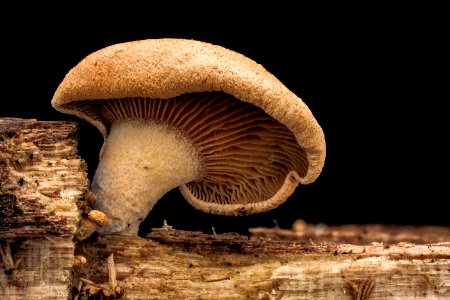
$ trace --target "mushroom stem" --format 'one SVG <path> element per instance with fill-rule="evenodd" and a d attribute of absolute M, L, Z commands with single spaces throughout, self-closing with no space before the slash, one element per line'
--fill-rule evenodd
<path fill-rule="evenodd" d="M 126 235 L 137 235 L 140 223 L 148 214 L 159 199 L 167 192 L 173 188 L 196 179 L 200 172 L 200 165 L 198 157 L 194 148 L 177 130 L 154 122 L 133 120 L 124 120 L 111 125 L 110 133 L 106 140 L 103 153 L 92 183 L 92 191 L 98 197 L 94 207 L 107 215 L 109 220 L 107 224 L 97 229 L 100 234 L 120 233 Z"/>

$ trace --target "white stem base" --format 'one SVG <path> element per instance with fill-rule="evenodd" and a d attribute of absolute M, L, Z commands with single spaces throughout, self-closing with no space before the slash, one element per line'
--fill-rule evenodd
<path fill-rule="evenodd" d="M 97 198 L 95 209 L 102 211 L 109 217 L 109 223 L 97 230 L 101 234 L 107 234 L 116 233 L 132 235 L 136 235 L 140 224 L 159 199 L 169 190 L 196 179 L 198 177 L 200 163 L 193 147 L 175 130 L 159 124 L 141 121 L 128 120 L 113 124 L 105 144 L 103 153 L 92 183 L 92 190 Z"/>

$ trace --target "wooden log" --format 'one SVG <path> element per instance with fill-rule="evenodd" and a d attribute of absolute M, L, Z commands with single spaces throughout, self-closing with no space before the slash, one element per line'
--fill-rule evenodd
<path fill-rule="evenodd" d="M 0 273 L 0 299 L 67 299 L 72 279 L 72 269 L 74 261 L 74 243 L 73 238 L 81 215 L 78 206 L 83 208 L 84 199 L 88 192 L 89 183 L 86 172 L 86 164 L 77 155 L 76 122 L 46 122 L 8 118 L 0 119 L 0 265 L 3 269 Z"/>
<path fill-rule="evenodd" d="M 77 247 L 77 255 L 86 259 L 86 263 L 75 267 L 74 287 L 73 295 L 81 299 L 114 295 L 128 299 L 450 299 L 450 228 L 434 228 L 442 235 L 436 235 L 430 227 L 408 227 L 402 243 L 395 240 L 397 235 L 391 236 L 390 232 L 398 232 L 389 226 L 362 226 L 365 233 L 365 240 L 357 244 L 347 244 L 348 236 L 358 235 L 360 225 L 352 227 L 356 232 L 350 233 L 352 226 L 337 227 L 315 226 L 309 225 L 301 231 L 259 228 L 250 231 L 258 233 L 246 236 L 231 233 L 208 235 L 198 232 L 175 230 L 168 226 L 152 230 L 147 238 L 112 236 L 94 237 Z M 314 241 L 309 236 L 319 231 L 324 235 L 333 235 L 335 241 Z M 115 287 L 111 288 L 111 269 L 110 265 L 111 255 L 114 255 L 114 267 Z M 429 238 L 431 242 L 416 244 L 410 241 L 425 241 Z M 396 243 L 384 243 L 385 239 Z M 382 231 L 384 238 L 378 239 Z"/>
<path fill-rule="evenodd" d="M 339 226 L 311 225 L 298 221 L 290 231 L 274 228 L 252 228 L 247 236 L 230 233 L 208 235 L 198 232 L 175 230 L 168 225 L 154 229 L 146 238 L 115 236 L 100 237 L 96 234 L 83 241 L 74 240 L 82 216 L 89 212 L 93 198 L 89 193 L 85 163 L 76 154 L 76 124 L 69 122 L 44 122 L 16 119 L 0 119 L 0 299 L 291 299 L 450 299 L 450 228 L 429 226 L 415 227 L 376 225 L 353 225 Z"/>

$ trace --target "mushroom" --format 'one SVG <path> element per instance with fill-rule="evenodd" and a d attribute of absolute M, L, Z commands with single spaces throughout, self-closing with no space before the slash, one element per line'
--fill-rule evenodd
<path fill-rule="evenodd" d="M 75 115 L 93 124 L 103 134 L 104 142 L 91 188 L 97 199 L 94 208 L 107 214 L 108 223 L 96 230 L 101 234 L 137 234 L 139 225 L 159 199 L 170 190 L 178 186 L 187 201 L 197 209 L 211 213 L 233 216 L 253 214 L 275 208 L 289 197 L 298 185 L 311 183 L 320 175 L 325 159 L 325 141 L 323 131 L 306 104 L 259 64 L 243 55 L 217 45 L 199 41 L 180 39 L 147 39 L 111 45 L 90 54 L 68 72 L 53 96 L 52 105 L 57 111 Z"/>

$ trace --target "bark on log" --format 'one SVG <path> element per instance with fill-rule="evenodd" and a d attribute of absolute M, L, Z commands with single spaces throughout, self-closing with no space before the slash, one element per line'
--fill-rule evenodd
<path fill-rule="evenodd" d="M 39 121 L 7 118 L 0 121 L 0 265 L 4 269 L 0 271 L 0 299 L 66 299 L 69 293 L 74 259 L 74 246 L 73 237 L 79 221 L 80 213 L 77 202 L 82 206 L 83 200 L 88 191 L 88 182 L 85 163 L 77 155 L 76 122 L 43 122 Z"/>
<path fill-rule="evenodd" d="M 308 225 L 300 221 L 290 230 L 259 228 L 250 229 L 249 237 L 231 233 L 207 235 L 202 233 L 176 230 L 167 225 L 153 230 L 146 238 L 115 236 L 100 237 L 95 234 L 84 241 L 73 240 L 81 215 L 90 208 L 89 184 L 83 162 L 76 154 L 75 124 L 70 122 L 39 122 L 32 120 L 0 119 L 0 294 L 1 299 L 285 299 L 450 299 L 450 228 L 373 225 L 354 225 L 340 226 Z"/>

